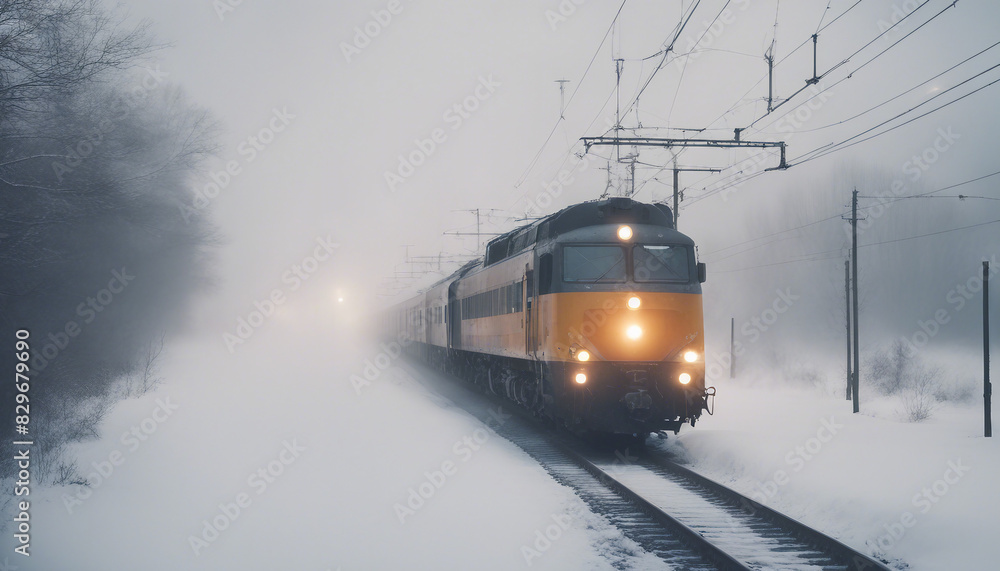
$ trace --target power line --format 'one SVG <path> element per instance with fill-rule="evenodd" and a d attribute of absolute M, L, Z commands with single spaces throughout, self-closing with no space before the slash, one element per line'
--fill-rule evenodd
<path fill-rule="evenodd" d="M 757 133 L 769 127 L 785 116 L 795 111 L 804 105 L 848 79 L 850 79 L 858 72 L 876 60 L 942 14 L 954 5 L 954 2 L 918 26 L 854 69 L 844 77 L 824 88 L 818 91 L 802 102 L 777 117 L 765 126 L 755 131 Z M 924 5 L 930 0 L 926 0 L 925 2 L 899 20 L 893 27 L 917 11 L 919 7 Z M 826 72 L 820 77 L 824 77 L 830 72 L 847 62 L 851 58 L 848 58 Z M 753 122 L 751 126 L 761 119 L 768 115 L 765 115 Z M 884 32 L 880 36 L 889 31 L 891 27 Z M 865 45 L 871 45 L 874 40 Z"/>
<path fill-rule="evenodd" d="M 770 115 L 774 110 L 778 109 L 797 95 L 835 70 L 849 62 L 853 58 L 915 13 L 931 1 L 926 0 L 912 11 L 906 14 L 859 49 L 846 58 L 823 73 L 807 81 L 805 85 L 774 107 L 769 109 L 767 113 L 755 120 L 746 127 L 748 129 L 752 127 L 759 121 Z M 889 46 L 881 52 L 854 70 L 850 74 L 833 85 L 845 80 L 902 41 L 933 20 L 945 11 L 955 5 L 954 1 L 953 3 Z M 814 97 L 834 86 L 830 86 L 812 96 Z"/>
<path fill-rule="evenodd" d="M 672 116 L 672 112 L 678 96 L 686 69 L 691 58 L 686 58 L 682 67 L 675 92 L 667 116 L 668 124 Z M 697 48 L 697 47 L 711 28 L 726 10 L 731 2 L 731 0 L 727 0 L 726 2 L 710 23 L 698 38 L 693 47 Z"/>
<path fill-rule="evenodd" d="M 621 14 L 624 7 L 628 0 L 623 0 L 612 22 L 580 79 L 566 104 L 566 109 L 570 106 L 582 86 L 583 82 L 613 29 L 616 22 Z M 557 130 L 560 122 L 564 120 L 561 116 L 556 122 L 551 131 L 531 161 L 514 186 L 516 188 L 523 184 L 548 144 Z"/>
<path fill-rule="evenodd" d="M 814 94 L 801 103 L 790 109 L 789 109 L 784 113 L 775 117 L 774 120 L 764 127 L 754 130 L 752 134 L 759 133 L 779 120 L 788 114 L 795 111 L 803 105 L 825 92 L 846 80 L 852 78 L 853 74 L 859 71 L 877 59 L 914 33 L 938 17 L 947 10 L 955 5 L 955 2 L 952 3 L 924 22 L 919 26 L 905 35 L 901 38 L 890 45 L 855 69 L 845 77 L 830 85 Z M 857 51 L 848 58 L 826 72 L 822 75 L 824 76 L 846 62 L 852 57 L 861 51 L 866 47 L 870 45 L 876 40 L 905 19 L 917 11 L 921 7 L 926 4 L 929 0 L 926 0 L 925 2 L 906 15 L 881 34 L 871 41 L 866 44 L 862 49 Z M 691 200 L 692 204 L 703 198 L 710 196 L 733 185 L 731 184 L 725 184 L 727 180 L 731 180 L 737 178 L 742 172 L 738 172 L 731 175 L 729 175 L 718 184 L 724 184 L 724 185 Z M 810 151 L 812 153 L 822 151 L 834 145 L 831 143 Z M 762 171 L 743 179 L 743 183 L 764 173 Z M 768 113 L 751 123 L 750 128 L 758 121 L 769 115 L 770 111 Z M 784 101 L 787 101 L 806 88 L 804 87 Z M 845 11 L 841 16 L 854 7 L 860 2 L 857 2 Z M 761 82 L 768 75 L 766 75 L 753 86 L 755 87 Z M 800 48 L 808 42 L 808 38 L 805 42 L 796 48 L 796 50 Z M 778 62 L 779 64 L 791 54 L 791 52 Z M 809 154 L 807 153 L 799 156 L 800 158 Z M 837 20 L 832 21 L 828 26 Z M 809 85 L 808 81 L 806 87 Z"/>
<path fill-rule="evenodd" d="M 707 256 L 740 246 L 744 245 L 771 237 L 816 225 L 829 220 L 840 217 L 842 213 L 838 213 L 833 215 L 798 226 L 750 239 L 705 253 L 706 257 Z M 865 209 L 870 209 L 897 200 L 911 198 L 926 197 L 933 194 L 975 182 L 998 175 L 1000 175 L 1000 171 L 995 172 L 946 186 L 938 189 L 915 195 L 911 195 L 900 197 L 895 197 L 892 199 L 873 206 L 865 207 Z M 740 252 L 740 253 L 754 249 L 758 247 L 776 242 L 772 241 L 763 244 L 759 244 Z M 860 198 L 885 198 L 877 196 L 864 196 Z M 968 197 L 971 198 L 987 198 L 995 200 L 1000 200 L 1000 199 L 988 197 Z M 718 262 L 731 256 L 714 261 Z M 811 255 L 821 254 L 827 252 L 820 252 Z"/>
<path fill-rule="evenodd" d="M 932 236 L 988 225 L 1000 222 L 1000 219 L 990 221 L 966 226 L 919 235 L 867 244 L 858 247 L 863 247 L 874 246 L 910 240 Z"/>
<path fill-rule="evenodd" d="M 891 102 L 913 91 L 942 76 L 993 48 L 1000 45 L 1000 42 L 997 42 L 973 55 L 926 80 L 897 95 L 878 104 L 862 112 L 847 119 L 812 129 L 798 129 L 797 132 L 814 132 L 845 123 L 862 116 Z"/>
<path fill-rule="evenodd" d="M 657 66 L 651 73 L 641 88 L 624 111 L 626 115 L 637 105 L 640 98 L 658 72 L 663 68 L 667 61 L 670 53 L 673 52 L 674 45 L 700 3 L 699 0 L 692 5 L 692 6 L 685 19 L 683 14 L 678 26 L 673 33 L 673 38 L 669 43 L 665 49 L 661 51 L 663 57 Z M 654 55 L 643 59 L 649 59 L 659 54 Z"/>
<path fill-rule="evenodd" d="M 920 115 L 871 136 L 853 142 L 849 144 L 845 143 L 863 135 L 905 114 L 930 101 L 929 100 L 894 117 L 835 145 L 833 147 L 807 158 L 801 160 L 793 159 L 793 164 L 801 164 L 827 155 L 842 150 L 885 134 L 942 109 L 960 101 L 999 82 L 999 78 L 970 92 L 958 98 Z M 799 156 L 799 158 L 803 157 L 821 150 L 822 147 Z M 997 67 L 1000 67 L 1000 63 L 992 68 L 976 75 L 973 79 Z M 824 147 L 830 147 L 830 145 L 825 145 Z"/>
<path fill-rule="evenodd" d="M 885 134 L 953 104 L 1000 81 L 999 79 L 982 86 L 958 98 L 871 136 L 849 143 L 853 140 L 911 112 L 937 98 L 1000 66 L 999 64 L 981 72 L 895 116 L 853 136 L 838 142 L 831 142 L 806 152 L 790 160 L 789 168 L 827 155 L 842 150 Z M 735 182 L 727 184 L 727 179 L 732 180 L 738 177 L 743 171 L 739 171 L 728 176 L 717 184 L 721 185 L 694 198 L 688 203 L 691 204 L 718 193 L 732 186 Z M 739 182 L 744 183 L 765 173 L 767 171 L 761 171 L 744 178 Z"/>
<path fill-rule="evenodd" d="M 730 108 L 715 119 L 708 125 L 710 127 L 740 106 L 745 105 L 744 100 L 758 85 L 769 76 L 766 72 L 762 77 L 745 92 Z M 817 30 L 816 35 L 827 29 L 860 4 L 864 0 L 858 0 L 846 9 L 830 22 L 821 28 Z M 775 63 L 773 67 L 776 68 L 789 57 L 811 41 L 812 36 L 808 36 L 802 43 L 797 46 L 787 54 Z"/>
<path fill-rule="evenodd" d="M 845 248 L 838 248 L 838 249 L 812 253 L 803 255 L 801 258 L 766 264 L 762 264 L 731 270 L 717 270 L 716 273 L 729 273 L 792 263 L 821 261 L 828 259 L 834 259 L 840 257 L 840 255 L 817 258 L 811 257 L 838 252 L 842 252 Z M 905 241 L 938 235 L 963 230 L 994 224 L 1000 222 L 1000 219 L 981 223 L 929 233 L 873 243 L 859 245 L 858 248 L 875 246 Z"/>

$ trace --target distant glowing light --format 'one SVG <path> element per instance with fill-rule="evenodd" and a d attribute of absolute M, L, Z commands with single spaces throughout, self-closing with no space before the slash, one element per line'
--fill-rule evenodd
<path fill-rule="evenodd" d="M 637 325 L 631 325 L 626 331 L 627 337 L 633 340 L 637 340 L 642 336 L 643 332 L 641 327 Z"/>
<path fill-rule="evenodd" d="M 617 233 L 618 237 L 622 240 L 628 240 L 632 238 L 633 234 L 631 227 L 627 225 L 619 226 Z"/>
<path fill-rule="evenodd" d="M 343 297 L 339 297 L 337 301 L 340 303 L 344 302 L 344 298 Z"/>
<path fill-rule="evenodd" d="M 680 383 L 685 385 L 690 383 L 691 379 L 691 378 L 690 374 L 686 373 L 682 373 L 679 377 L 679 381 Z"/>
<path fill-rule="evenodd" d="M 587 378 L 586 374 L 582 373 L 578 373 L 575 377 L 575 382 L 579 384 L 585 384 L 587 380 Z"/>
<path fill-rule="evenodd" d="M 577 353 L 576 357 L 579 361 L 584 362 L 589 360 L 590 356 L 589 352 L 585 350 L 582 350 Z"/>
<path fill-rule="evenodd" d="M 698 358 L 698 354 L 693 351 L 689 351 L 684 354 L 684 360 L 688 362 L 695 362 Z"/>
<path fill-rule="evenodd" d="M 641 304 L 641 299 L 636 296 L 628 298 L 627 305 L 629 308 L 634 310 L 639 308 Z"/>

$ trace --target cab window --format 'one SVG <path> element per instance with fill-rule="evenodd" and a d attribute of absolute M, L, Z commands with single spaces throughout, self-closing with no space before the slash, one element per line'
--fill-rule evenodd
<path fill-rule="evenodd" d="M 568 246 L 563 249 L 563 280 L 569 282 L 620 282 L 626 279 L 626 261 L 624 248 L 617 246 Z"/>
<path fill-rule="evenodd" d="M 632 252 L 633 257 L 634 279 L 638 282 L 658 282 L 667 281 L 690 282 L 688 248 L 681 246 L 655 245 L 635 245 Z"/>

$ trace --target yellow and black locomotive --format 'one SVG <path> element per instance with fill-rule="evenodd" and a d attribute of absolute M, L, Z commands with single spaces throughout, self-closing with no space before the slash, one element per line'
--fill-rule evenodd
<path fill-rule="evenodd" d="M 384 316 L 384 333 L 407 341 L 420 357 L 513 401 L 539 415 L 579 432 L 632 435 L 641 439 L 653 431 L 679 430 L 682 424 L 697 421 L 715 390 L 706 388 L 701 284 L 705 279 L 705 265 L 696 261 L 693 240 L 674 229 L 672 213 L 666 205 L 640 203 L 624 197 L 577 204 L 491 240 L 482 259 L 471 262 L 418 296 L 390 309 Z"/>

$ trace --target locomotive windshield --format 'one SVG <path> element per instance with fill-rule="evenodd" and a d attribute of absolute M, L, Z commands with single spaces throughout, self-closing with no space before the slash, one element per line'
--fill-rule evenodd
<path fill-rule="evenodd" d="M 564 246 L 563 251 L 563 282 L 605 283 L 624 282 L 628 277 L 637 282 L 681 282 L 686 283 L 690 281 L 690 256 L 688 247 L 680 245 L 634 245 L 629 253 L 626 247 L 605 245 L 582 245 L 578 246 Z"/>
<path fill-rule="evenodd" d="M 678 281 L 685 282 L 689 281 L 688 248 L 680 246 L 645 245 L 636 245 L 633 249 L 634 280 L 638 282 Z"/>
<path fill-rule="evenodd" d="M 619 246 L 566 246 L 563 251 L 563 280 L 569 282 L 617 282 L 624 281 L 626 276 L 626 262 L 624 249 Z"/>

